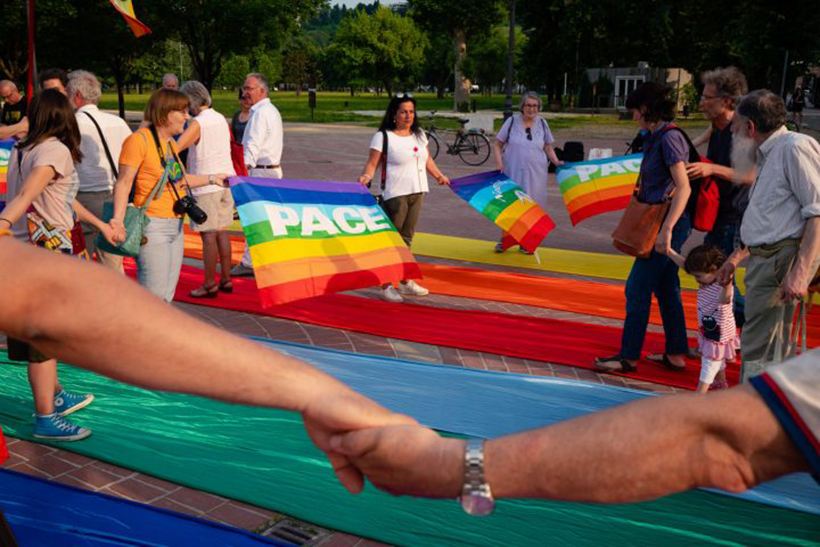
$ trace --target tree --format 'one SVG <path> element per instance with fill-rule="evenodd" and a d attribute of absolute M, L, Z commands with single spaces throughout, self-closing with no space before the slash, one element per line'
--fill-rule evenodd
<path fill-rule="evenodd" d="M 341 23 L 337 33 L 328 49 L 328 58 L 339 64 L 348 75 L 348 82 L 358 79 L 383 87 L 390 92 L 398 86 L 408 86 L 415 83 L 421 68 L 427 43 L 426 38 L 409 17 L 402 17 L 383 7 L 379 7 L 371 16 L 362 9 L 347 16 Z"/>
<path fill-rule="evenodd" d="M 505 1 L 501 0 L 408 0 L 411 10 L 411 16 L 426 30 L 431 34 L 441 33 L 452 37 L 455 55 L 454 71 L 456 76 L 455 97 L 456 109 L 460 104 L 469 102 L 470 82 L 464 75 L 461 66 L 467 54 L 467 41 L 488 33 L 493 26 L 503 22 Z"/>
<path fill-rule="evenodd" d="M 233 54 L 226 59 L 223 63 L 222 70 L 217 80 L 220 85 L 235 88 L 242 86 L 247 74 L 251 72 L 249 56 L 243 55 L 239 55 Z"/>
<path fill-rule="evenodd" d="M 162 16 L 162 24 L 168 33 L 184 43 L 187 47 L 198 79 L 209 89 L 222 69 L 222 63 L 231 53 L 244 54 L 260 46 L 272 51 L 281 47 L 285 37 L 291 34 L 299 25 L 301 21 L 306 20 L 317 13 L 325 0 L 176 0 L 172 2 L 165 0 L 151 0 L 152 9 Z"/>
<path fill-rule="evenodd" d="M 318 50 L 305 35 L 294 37 L 292 41 L 282 52 L 282 81 L 294 85 L 298 97 L 305 84 L 316 86 L 318 79 L 318 70 L 317 66 Z"/>
<path fill-rule="evenodd" d="M 506 78 L 509 43 L 509 26 L 496 26 L 485 38 L 475 41 L 463 65 L 464 71 L 471 81 L 476 80 L 481 86 L 483 93 L 490 95 L 493 85 L 501 84 Z M 515 59 L 514 66 L 518 66 L 523 53 L 527 38 L 523 33 L 520 28 L 516 27 L 515 36 Z"/>

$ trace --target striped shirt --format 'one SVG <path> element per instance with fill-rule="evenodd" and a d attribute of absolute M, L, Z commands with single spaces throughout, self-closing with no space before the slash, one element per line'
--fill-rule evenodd
<path fill-rule="evenodd" d="M 764 374 L 751 379 L 751 383 L 811 466 L 816 481 L 820 482 L 820 350 L 813 350 L 783 364 L 769 367 Z"/>
<path fill-rule="evenodd" d="M 772 133 L 757 151 L 757 177 L 750 191 L 749 204 L 742 221 L 741 230 L 741 239 L 748 247 L 773 244 L 785 239 L 802 237 L 807 218 L 820 216 L 820 144 L 814 139 L 806 135 L 788 131 L 784 126 Z"/>
<path fill-rule="evenodd" d="M 715 282 L 709 285 L 700 287 L 697 292 L 697 308 L 699 325 L 703 331 L 704 326 L 703 321 L 703 316 L 710 316 L 714 318 L 720 329 L 720 345 L 731 341 L 737 336 L 731 296 L 729 302 L 724 304 L 720 304 L 720 297 L 724 287 Z"/>

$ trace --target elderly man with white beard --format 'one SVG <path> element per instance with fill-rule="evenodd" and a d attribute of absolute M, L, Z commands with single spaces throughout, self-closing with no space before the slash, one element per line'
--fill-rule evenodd
<path fill-rule="evenodd" d="M 786 110 L 782 98 L 768 90 L 757 90 L 744 97 L 738 107 L 731 126 L 734 133 L 732 163 L 736 170 L 743 172 L 756 164 L 757 176 L 750 191 L 749 203 L 741 223 L 741 239 L 744 245 L 732 255 L 719 273 L 720 282 L 727 283 L 739 262 L 749 255 L 746 275 L 746 321 L 742 334 L 743 380 L 758 375 L 773 358 L 774 345 L 769 343 L 775 330 L 784 325 L 788 334 L 796 301 L 805 297 L 808 286 L 820 263 L 820 143 L 807 135 L 790 132 L 785 128 Z"/>

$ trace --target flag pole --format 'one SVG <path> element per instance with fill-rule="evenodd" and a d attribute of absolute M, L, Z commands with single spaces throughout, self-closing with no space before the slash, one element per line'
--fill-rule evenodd
<path fill-rule="evenodd" d="M 35 52 L 34 29 L 34 20 L 35 0 L 27 0 L 28 35 L 28 70 L 27 93 L 27 104 L 30 104 L 35 91 L 37 72 L 36 67 Z"/>

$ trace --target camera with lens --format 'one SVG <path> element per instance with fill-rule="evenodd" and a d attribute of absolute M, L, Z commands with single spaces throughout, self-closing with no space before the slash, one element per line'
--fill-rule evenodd
<path fill-rule="evenodd" d="M 196 224 L 203 224 L 207 221 L 208 217 L 207 213 L 200 208 L 193 197 L 186 195 L 175 201 L 173 208 L 174 214 L 181 215 L 187 214 Z"/>

